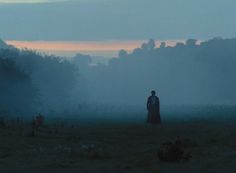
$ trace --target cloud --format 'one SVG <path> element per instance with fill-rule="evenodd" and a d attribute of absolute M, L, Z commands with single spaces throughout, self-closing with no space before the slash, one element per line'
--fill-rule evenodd
<path fill-rule="evenodd" d="M 56 2 L 69 1 L 67 0 L 0 0 L 0 3 L 8 3 L 6 4 L 13 3 L 45 3 Z"/>
<path fill-rule="evenodd" d="M 63 2 L 57 2 L 60 0 L 0 0 L 0 2 L 8 2 L 6 3 L 0 3 L 0 22 L 1 26 L 0 33 L 0 38 L 11 40 L 67 40 L 71 41 L 82 40 L 107 40 L 116 39 L 120 40 L 135 39 L 144 40 L 149 38 L 168 39 L 196 38 L 201 39 L 206 39 L 217 36 L 227 37 L 234 37 L 236 34 L 236 23 L 232 21 L 236 14 L 236 1 L 227 1 L 214 0 L 214 6 L 204 0 L 195 1 L 191 0 L 181 0 L 177 1 L 169 0 L 130 0 L 126 1 L 114 0 L 63 0 Z M 42 3 L 31 3 L 33 2 L 44 2 Z M 22 2 L 17 4 L 16 2 Z"/>

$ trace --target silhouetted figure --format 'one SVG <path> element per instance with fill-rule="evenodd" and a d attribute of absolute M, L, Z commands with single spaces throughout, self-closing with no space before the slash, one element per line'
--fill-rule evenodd
<path fill-rule="evenodd" d="M 155 91 L 151 91 L 151 95 L 152 96 L 148 97 L 147 104 L 148 115 L 147 119 L 147 123 L 155 124 L 159 124 L 161 123 L 160 112 L 160 103 L 159 99 L 156 95 L 156 92 Z"/>

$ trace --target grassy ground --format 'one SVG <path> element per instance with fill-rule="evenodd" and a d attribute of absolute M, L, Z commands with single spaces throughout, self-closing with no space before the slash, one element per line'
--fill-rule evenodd
<path fill-rule="evenodd" d="M 189 121 L 185 122 L 177 121 L 169 121 L 165 122 L 160 126 L 153 126 L 140 123 L 111 123 L 78 125 L 62 127 L 57 125 L 57 126 L 51 124 L 41 128 L 36 133 L 35 137 L 31 137 L 31 127 L 28 125 L 12 125 L 0 128 L 0 173 L 7 173 L 95 173 L 93 172 L 110 173 L 146 173 L 193 173 L 215 173 L 219 172 L 236 173 L 236 130 L 235 121 L 211 122 L 204 120 L 200 121 Z M 168 163 L 159 161 L 157 155 L 157 151 L 161 144 L 166 141 L 175 139 L 177 136 L 184 140 L 188 140 L 189 144 L 186 150 L 191 153 L 192 157 L 188 162 Z"/>

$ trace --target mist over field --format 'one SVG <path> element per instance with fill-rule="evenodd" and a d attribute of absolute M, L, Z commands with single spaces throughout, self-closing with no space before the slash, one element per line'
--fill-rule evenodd
<path fill-rule="evenodd" d="M 236 67 L 236 0 L 206 0 L 117 0 L 0 0 L 0 173 L 193 173 L 236 173 L 236 91 Z"/>
<path fill-rule="evenodd" d="M 156 90 L 160 99 L 163 110 L 168 110 L 168 106 L 193 106 L 197 107 L 206 106 L 233 106 L 236 102 L 235 90 L 236 84 L 234 79 L 236 59 L 236 39 L 213 38 L 213 39 L 199 43 L 194 39 L 187 40 L 186 43 L 178 43 L 173 47 L 166 46 L 164 41 L 159 48 L 155 46 L 155 41 L 151 39 L 129 53 L 124 50 L 119 51 L 119 57 L 111 58 L 107 64 L 92 64 L 92 58 L 88 55 L 78 54 L 71 59 L 66 59 L 58 56 L 46 55 L 28 49 L 20 50 L 8 45 L 1 41 L 0 58 L 0 69 L 1 91 L 0 106 L 2 114 L 7 114 L 25 116 L 31 116 L 36 113 L 65 115 L 81 115 L 86 112 L 113 112 L 109 115 L 111 116 L 120 110 L 125 111 L 138 112 L 145 115 L 146 107 L 145 108 L 146 100 L 149 95 L 151 90 Z"/>

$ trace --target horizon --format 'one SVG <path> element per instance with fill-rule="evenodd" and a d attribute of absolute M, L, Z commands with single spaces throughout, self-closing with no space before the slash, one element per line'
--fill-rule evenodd
<path fill-rule="evenodd" d="M 118 54 L 120 50 L 124 50 L 130 53 L 131 52 L 135 49 L 141 47 L 141 46 L 146 40 L 116 40 L 94 41 L 25 41 L 9 40 L 5 40 L 6 43 L 15 47 L 19 49 L 25 49 L 35 50 L 41 53 L 52 54 L 60 56 L 65 56 L 70 57 L 74 56 L 78 53 L 86 54 L 92 56 L 108 58 L 118 57 Z M 155 40 L 156 42 L 156 47 L 159 48 L 162 42 L 166 42 L 166 46 L 174 47 L 177 43 L 186 43 L 184 42 L 188 39 L 182 39 L 177 40 Z M 198 44 L 203 41 L 202 40 L 198 40 Z"/>

